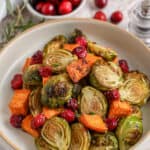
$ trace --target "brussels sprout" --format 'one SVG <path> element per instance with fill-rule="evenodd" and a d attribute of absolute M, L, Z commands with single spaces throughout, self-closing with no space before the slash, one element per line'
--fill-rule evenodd
<path fill-rule="evenodd" d="M 45 85 L 43 86 L 42 91 L 41 102 L 42 104 L 50 107 L 51 108 L 60 107 L 64 105 L 64 103 L 68 102 L 72 95 L 72 92 L 73 86 L 67 74 L 63 73 L 65 74 L 56 75 L 51 77 Z"/>
<path fill-rule="evenodd" d="M 133 115 L 134 116 L 130 115 L 132 116 L 129 116 L 125 118 L 124 118 L 120 121 L 116 131 L 116 134 L 119 141 L 119 144 L 120 150 L 127 150 L 133 145 L 137 143 L 141 137 L 143 132 L 143 127 L 142 120 Z"/>
<path fill-rule="evenodd" d="M 125 80 L 125 81 L 122 87 L 121 87 L 119 91 L 121 96 L 121 100 L 125 100 L 131 103 L 131 104 L 135 104 L 140 106 L 144 105 L 147 101 L 150 95 L 150 83 L 147 77 L 142 73 L 134 71 L 135 72 L 131 72 L 127 74 L 126 73 Z"/>
<path fill-rule="evenodd" d="M 112 62 L 106 62 L 102 60 L 98 61 L 94 64 L 94 65 L 91 72 L 90 77 L 90 83 L 96 88 L 100 90 L 104 90 L 102 91 L 109 90 L 119 88 L 123 83 L 123 74 L 119 66 L 116 64 Z"/>
<path fill-rule="evenodd" d="M 84 127 L 82 124 L 78 123 L 75 123 L 71 125 L 71 142 L 69 150 L 87 150 L 89 149 L 91 137 L 89 131 L 85 128 Z"/>
<path fill-rule="evenodd" d="M 137 105 L 132 105 L 132 115 L 134 115 L 140 119 L 142 119 L 142 112 L 140 108 L 141 107 L 135 106 Z"/>
<path fill-rule="evenodd" d="M 55 37 L 45 45 L 43 52 L 43 55 L 44 57 L 51 52 L 55 51 L 63 47 L 63 44 L 67 42 L 67 38 L 63 35 L 59 35 Z"/>
<path fill-rule="evenodd" d="M 85 114 L 93 113 L 98 114 L 104 117 L 106 115 L 107 111 L 107 105 L 108 107 L 107 101 L 104 95 L 99 91 L 92 87 L 88 86 L 87 86 L 82 89 L 81 94 L 78 99 L 80 104 L 80 109 L 81 113 L 87 113 Z"/>
<path fill-rule="evenodd" d="M 77 59 L 77 57 L 68 51 L 61 49 L 59 49 L 59 50 L 51 52 L 45 56 L 44 61 L 43 59 L 43 64 L 47 66 L 51 66 L 52 67 L 52 71 L 55 73 L 58 73 L 66 70 L 66 66 L 72 61 Z"/>
<path fill-rule="evenodd" d="M 57 149 L 48 144 L 41 136 L 35 139 L 35 144 L 38 150 L 57 150 Z"/>
<path fill-rule="evenodd" d="M 23 83 L 25 87 L 30 87 L 28 88 L 32 87 L 30 88 L 40 86 L 42 85 L 42 77 L 40 75 L 38 69 L 42 66 L 38 64 L 34 65 L 32 65 L 28 67 L 25 71 L 23 75 Z"/>
<path fill-rule="evenodd" d="M 91 143 L 90 150 L 116 150 L 120 149 L 118 147 L 118 143 L 117 139 L 113 133 L 109 132 L 104 134 L 99 134 L 95 133 L 92 135 L 92 139 Z"/>
<path fill-rule="evenodd" d="M 40 102 L 41 96 L 41 88 L 38 88 L 34 90 L 30 93 L 29 100 L 29 109 L 32 115 L 35 116 L 39 114 L 42 110 L 42 107 Z"/>
<path fill-rule="evenodd" d="M 94 43 L 90 42 L 88 42 L 88 48 L 90 51 L 91 52 L 95 54 L 96 55 L 103 57 L 105 60 L 110 61 L 114 60 L 117 56 L 117 53 L 111 49 L 110 48 L 106 48 Z"/>
<path fill-rule="evenodd" d="M 53 149 L 53 147 L 56 148 L 58 150 L 68 150 L 69 146 L 70 146 L 71 136 L 70 126 L 69 125 L 65 119 L 58 117 L 54 117 L 52 118 L 48 120 L 47 120 L 42 129 L 41 134 L 43 139 L 49 144 L 50 144 Z"/>

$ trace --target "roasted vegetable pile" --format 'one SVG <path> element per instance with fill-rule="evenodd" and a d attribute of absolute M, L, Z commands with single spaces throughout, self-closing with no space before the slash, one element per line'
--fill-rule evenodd
<path fill-rule="evenodd" d="M 110 48 L 105 48 L 94 42 L 89 40 L 81 31 L 77 29 L 67 37 L 60 35 L 56 36 L 45 45 L 42 51 L 37 51 L 31 57 L 27 58 L 22 68 L 22 72 L 15 75 L 11 81 L 11 86 L 14 91 L 14 94 L 9 104 L 9 108 L 11 113 L 10 122 L 13 127 L 22 129 L 31 135 L 35 138 L 35 144 L 38 150 L 127 150 L 137 143 L 141 137 L 143 132 L 142 115 L 141 107 L 146 104 L 150 95 L 150 83 L 146 75 L 138 71 L 130 70 L 126 60 L 120 59 L 115 51 Z"/>

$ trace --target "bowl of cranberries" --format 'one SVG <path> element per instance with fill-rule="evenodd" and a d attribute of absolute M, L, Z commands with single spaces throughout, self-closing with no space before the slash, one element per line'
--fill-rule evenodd
<path fill-rule="evenodd" d="M 81 10 L 81 9 L 84 5 L 86 0 L 25 0 L 26 5 L 28 9 L 33 15 L 39 17 L 37 18 L 52 19 L 58 19 L 65 18 L 73 16 L 79 11 Z"/>

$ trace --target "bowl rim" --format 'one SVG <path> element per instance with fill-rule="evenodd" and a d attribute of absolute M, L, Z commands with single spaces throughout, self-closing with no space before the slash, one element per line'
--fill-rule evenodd
<path fill-rule="evenodd" d="M 53 20 L 49 20 L 42 23 L 36 25 L 19 34 L 14 38 L 7 43 L 4 47 L 4 48 L 1 49 L 0 56 L 0 60 L 7 52 L 8 54 L 8 49 L 11 44 L 15 43 L 15 41 L 20 39 L 22 37 L 28 33 L 29 33 L 33 30 L 36 30 L 40 28 L 41 27 L 43 27 L 50 24 L 60 23 L 71 22 L 75 21 L 77 22 L 81 21 L 82 22 L 92 22 L 96 24 L 103 24 L 112 28 L 118 28 L 119 31 L 123 32 L 127 35 L 131 37 L 135 40 L 139 42 L 146 50 L 150 52 L 150 48 L 147 47 L 143 41 L 135 36 L 131 33 L 128 32 L 120 27 L 117 26 L 107 22 L 99 21 L 94 19 L 80 18 L 65 18 L 67 19 Z M 16 150 L 20 150 L 20 148 L 19 148 L 11 141 L 10 140 L 7 135 L 4 134 L 3 131 L 0 130 L 0 137 L 10 146 L 14 149 Z M 147 138 L 145 137 L 150 137 L 150 131 L 148 131 L 144 137 Z M 143 141 L 139 142 L 138 142 L 136 146 L 140 145 L 142 142 Z"/>
<path fill-rule="evenodd" d="M 70 17 L 74 15 L 79 11 L 80 11 L 81 8 L 85 5 L 86 1 L 87 0 L 82 0 L 78 7 L 75 9 L 70 13 L 63 15 L 44 15 L 40 13 L 33 8 L 29 2 L 29 0 L 24 0 L 24 2 L 26 5 L 26 6 L 31 13 L 36 16 L 40 18 L 47 19 L 57 19 L 66 18 Z"/>

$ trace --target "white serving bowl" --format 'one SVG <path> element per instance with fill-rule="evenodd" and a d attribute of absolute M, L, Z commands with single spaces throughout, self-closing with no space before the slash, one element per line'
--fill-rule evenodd
<path fill-rule="evenodd" d="M 8 107 L 8 104 L 11 98 L 13 93 L 10 87 L 10 82 L 14 74 L 21 71 L 25 58 L 30 56 L 39 49 L 42 49 L 45 44 L 54 36 L 59 34 L 63 34 L 67 35 L 75 29 L 73 28 L 77 28 L 81 30 L 86 34 L 88 38 L 98 43 L 107 47 L 110 47 L 114 49 L 120 54 L 119 56 L 127 60 L 129 64 L 131 69 L 133 68 L 141 71 L 147 74 L 150 79 L 149 59 L 150 61 L 150 49 L 145 46 L 144 43 L 132 35 L 125 31 L 112 24 L 90 19 L 63 19 L 65 20 L 52 21 L 46 22 L 42 24 L 36 26 L 26 31 L 14 39 L 5 47 L 0 55 L 0 116 L 0 134 L 14 149 L 19 150 L 36 150 L 34 143 L 34 141 L 32 137 L 26 133 L 12 127 L 9 123 L 9 119 L 10 115 Z M 143 107 L 143 119 L 144 131 L 142 139 L 130 150 L 150 150 L 150 116 L 149 118 L 150 110 L 150 103 L 149 103 Z"/>
<path fill-rule="evenodd" d="M 29 12 L 34 16 L 35 16 L 40 19 L 58 19 L 69 18 L 74 17 L 77 13 L 81 11 L 86 2 L 86 0 L 82 0 L 79 6 L 70 13 L 63 15 L 44 15 L 40 13 L 33 8 L 29 2 L 29 0 L 24 0 L 24 1 Z"/>

